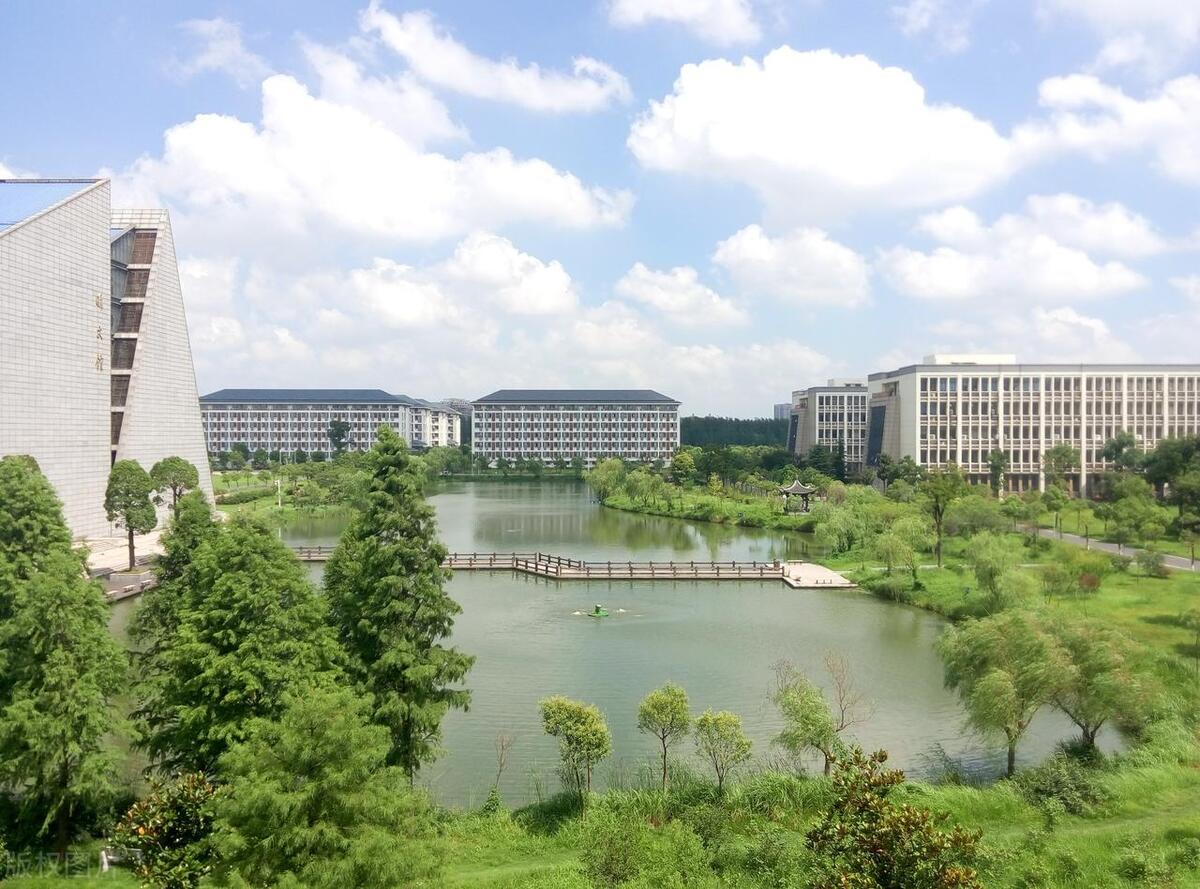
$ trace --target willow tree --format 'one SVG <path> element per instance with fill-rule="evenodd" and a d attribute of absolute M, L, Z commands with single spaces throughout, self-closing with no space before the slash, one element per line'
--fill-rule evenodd
<path fill-rule="evenodd" d="M 1062 644 L 1037 615 L 1021 610 L 1011 610 L 948 629 L 938 641 L 938 649 L 944 661 L 946 685 L 959 693 L 971 725 L 982 732 L 1003 735 L 1007 748 L 1007 775 L 1014 774 L 1017 747 L 1037 712 L 1064 692 L 1073 680 L 1075 668 Z"/>
<path fill-rule="evenodd" d="M 364 507 L 350 523 L 326 566 L 325 585 L 330 613 L 351 676 L 372 701 L 372 719 L 390 730 L 391 742 L 390 764 L 401 766 L 412 780 L 420 766 L 437 755 L 442 719 L 451 708 L 467 708 L 471 696 L 461 684 L 474 659 L 445 644 L 461 607 L 442 589 L 449 573 L 442 566 L 447 550 L 438 542 L 434 512 L 424 498 L 422 468 L 392 429 L 383 426 L 367 458 L 369 475 Z"/>

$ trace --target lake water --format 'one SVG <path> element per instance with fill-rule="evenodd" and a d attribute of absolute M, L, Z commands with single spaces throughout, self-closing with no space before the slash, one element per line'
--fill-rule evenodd
<path fill-rule="evenodd" d="M 444 722 L 445 754 L 419 776 L 445 805 L 476 806 L 485 797 L 496 772 L 495 739 L 501 732 L 515 737 L 500 787 L 510 806 L 554 790 L 557 747 L 541 730 L 537 701 L 560 693 L 596 704 L 605 713 L 613 734 L 614 756 L 597 770 L 600 785 L 627 780 L 654 759 L 655 741 L 636 731 L 637 702 L 650 690 L 670 679 L 686 687 L 695 713 L 709 707 L 740 713 L 760 761 L 779 755 L 769 742 L 782 726 L 768 698 L 776 661 L 789 659 L 821 684 L 826 680 L 822 663 L 826 651 L 843 655 L 873 708 L 870 718 L 852 731 L 866 749 L 887 748 L 894 764 L 919 777 L 940 765 L 942 752 L 978 775 L 1002 773 L 1004 751 L 965 729 L 957 699 L 943 687 L 941 664 L 932 646 L 945 623 L 928 612 L 881 601 L 858 591 L 798 591 L 776 582 L 557 582 L 508 573 L 459 572 L 446 588 L 464 609 L 456 623 L 452 644 L 477 658 L 467 682 L 474 698 L 469 712 L 452 712 Z M 804 535 L 691 522 L 621 512 L 597 506 L 586 487 L 569 481 L 446 483 L 432 496 L 443 540 L 453 552 L 536 551 L 591 560 L 705 560 L 802 558 L 810 546 Z M 1035 721 L 1019 750 L 1021 763 L 1035 762 L 1076 731 L 1065 718 L 1047 710 Z M 335 544 L 345 519 L 330 516 L 305 519 L 279 531 L 288 543 Z M 613 615 L 601 621 L 582 615 L 599 602 Z M 1108 747 L 1120 742 L 1111 732 L 1100 740 Z M 690 756 L 690 741 L 679 748 Z"/>

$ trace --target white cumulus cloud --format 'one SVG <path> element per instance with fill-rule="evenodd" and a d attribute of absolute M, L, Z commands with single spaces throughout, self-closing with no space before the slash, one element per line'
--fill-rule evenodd
<path fill-rule="evenodd" d="M 740 62 L 713 60 L 683 66 L 672 92 L 635 120 L 627 145 L 643 166 L 652 169 L 731 179 L 752 186 L 778 215 L 789 217 L 812 217 L 853 208 L 923 206 L 971 196 L 1007 177 L 1015 165 L 1011 144 L 989 123 L 960 107 L 928 100 L 923 86 L 906 70 L 883 66 L 864 56 L 846 56 L 827 50 L 800 52 L 785 46 L 768 53 L 762 62 L 747 57 Z"/>
<path fill-rule="evenodd" d="M 476 232 L 458 245 L 452 258 L 438 269 L 438 274 L 459 287 L 481 294 L 488 294 L 508 313 L 522 315 L 547 315 L 568 312 L 577 307 L 577 295 L 571 278 L 558 261 L 545 262 L 516 248 L 509 240 L 491 233 Z"/>
<path fill-rule="evenodd" d="M 1092 75 L 1077 74 L 1047 79 L 1039 86 L 1039 103 L 1049 113 L 1046 119 L 1032 121 L 1018 128 L 1014 136 L 1022 151 L 1032 156 L 1076 151 L 1101 160 L 1124 152 L 1143 151 L 1151 154 L 1161 172 L 1170 178 L 1195 186 L 1200 185 L 1200 76 L 1186 75 L 1170 80 L 1143 99 L 1132 97 Z"/>
<path fill-rule="evenodd" d="M 1077 244 L 1116 253 L 1111 232 L 1101 224 L 1107 215 L 1127 225 L 1127 216 L 1102 207 L 1093 217 L 1102 220 L 1091 227 L 1056 229 L 1063 216 L 1050 213 L 1050 225 L 1043 226 L 1037 217 L 1006 215 L 990 226 L 963 206 L 922 217 L 917 228 L 940 244 L 927 252 L 899 246 L 881 252 L 878 265 L 896 290 L 916 298 L 936 300 L 1003 300 L 1010 302 L 1064 302 L 1121 295 L 1144 287 L 1145 277 L 1117 260 L 1096 260 Z M 1081 206 L 1067 201 L 1068 207 L 1078 212 Z M 1044 209 L 1034 201 L 1034 212 Z"/>
<path fill-rule="evenodd" d="M 515 222 L 537 222 L 568 228 L 586 228 L 623 223 L 632 202 L 630 194 L 591 187 L 540 159 L 518 159 L 503 147 L 453 158 L 415 148 L 407 138 L 355 107 L 315 97 L 291 76 L 275 75 L 264 81 L 262 122 L 259 127 L 228 115 L 204 114 L 167 130 L 162 157 L 143 157 L 115 181 L 119 199 L 169 203 L 204 229 L 204 239 L 235 240 L 239 233 L 261 240 L 285 231 L 331 230 L 385 239 L 422 243 Z"/>
<path fill-rule="evenodd" d="M 609 9 L 609 22 L 621 27 L 637 27 L 653 22 L 666 22 L 681 25 L 705 41 L 722 46 L 751 43 L 760 39 L 761 32 L 749 0 L 612 0 Z"/>
<path fill-rule="evenodd" d="M 388 47 L 403 57 L 416 75 L 427 82 L 471 96 L 518 105 L 535 111 L 552 112 L 584 112 L 600 110 L 614 103 L 627 102 L 631 96 L 628 82 L 618 71 L 591 57 L 575 57 L 570 73 L 542 69 L 537 63 L 522 65 L 511 59 L 496 61 L 475 54 L 439 26 L 431 13 L 424 11 L 409 12 L 399 16 L 386 11 L 377 0 L 373 0 L 362 14 L 360 23 L 365 31 L 377 34 Z"/>
<path fill-rule="evenodd" d="M 653 270 L 638 261 L 617 283 L 615 289 L 618 294 L 649 306 L 679 325 L 716 325 L 743 324 L 747 319 L 746 314 L 732 302 L 700 282 L 697 270 L 689 266 L 676 267 L 666 271 Z"/>
<path fill-rule="evenodd" d="M 830 305 L 853 307 L 865 304 L 869 296 L 869 269 L 866 261 L 852 249 L 831 239 L 825 232 L 814 228 L 799 228 L 773 238 L 755 223 L 742 229 L 718 244 L 712 260 L 726 270 L 741 292 L 746 295 L 763 293 L 795 305 Z"/>
<path fill-rule="evenodd" d="M 453 121 L 446 106 L 428 89 L 407 72 L 396 78 L 367 75 L 358 61 L 339 51 L 319 44 L 305 42 L 302 48 L 319 81 L 319 95 L 323 100 L 355 108 L 380 122 L 415 146 L 422 146 L 429 142 L 463 139 L 467 136 L 465 129 Z"/>

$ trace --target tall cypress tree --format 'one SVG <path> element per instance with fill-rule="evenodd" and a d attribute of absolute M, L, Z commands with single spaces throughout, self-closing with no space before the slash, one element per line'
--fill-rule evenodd
<path fill-rule="evenodd" d="M 176 510 L 160 540 L 163 552 L 152 567 L 158 583 L 142 594 L 129 625 L 129 636 L 138 647 L 135 658 L 143 661 L 173 636 L 178 625 L 180 610 L 186 601 L 188 589 L 185 578 L 194 555 L 201 545 L 214 537 L 219 529 L 202 491 L 193 491 L 181 497 L 176 504 Z"/>
<path fill-rule="evenodd" d="M 111 702 L 123 683 L 126 657 L 107 629 L 108 611 L 100 585 L 85 578 L 82 554 L 73 550 L 62 510 L 50 484 L 31 461 L 8 457 L 0 461 L 0 599 L 6 612 L 0 628 L 0 785 L 20 793 L 22 817 L 35 832 L 47 832 L 53 825 L 57 852 L 65 857 L 79 809 L 108 803 L 113 791 L 113 756 L 108 740 L 118 722 Z"/>
<path fill-rule="evenodd" d="M 422 764 L 436 757 L 442 719 L 450 708 L 468 708 L 469 692 L 460 685 L 475 660 L 444 644 L 461 609 L 442 589 L 448 573 L 441 567 L 447 551 L 437 540 L 434 512 L 422 496 L 422 474 L 401 439 L 390 429 L 382 428 L 368 458 L 370 477 L 364 507 L 347 528 L 326 567 L 325 585 L 332 621 L 347 658 L 350 674 L 373 700 L 373 720 L 387 727 L 392 735 L 389 763 L 403 767 L 411 779 Z"/>
<path fill-rule="evenodd" d="M 137 715 L 143 735 L 138 741 L 160 768 L 210 772 L 230 745 L 244 740 L 250 719 L 276 717 L 282 710 L 287 692 L 336 679 L 337 647 L 326 620 L 325 607 L 294 555 L 263 526 L 241 517 L 210 532 L 195 549 L 180 578 L 171 582 L 180 596 L 171 617 L 175 627 L 140 662 L 142 705 Z"/>

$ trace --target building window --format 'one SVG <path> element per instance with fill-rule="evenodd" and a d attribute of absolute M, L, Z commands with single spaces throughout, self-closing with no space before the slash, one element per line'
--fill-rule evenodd
<path fill-rule="evenodd" d="M 137 265 L 148 265 L 152 262 L 156 238 L 156 230 L 139 230 L 134 232 L 134 240 L 130 264 Z"/>
<path fill-rule="evenodd" d="M 113 339 L 112 344 L 112 368 L 118 370 L 127 370 L 132 369 L 136 343 L 135 339 Z"/>
<path fill-rule="evenodd" d="M 111 407 L 125 407 L 130 381 L 129 375 L 115 375 L 111 377 Z"/>

